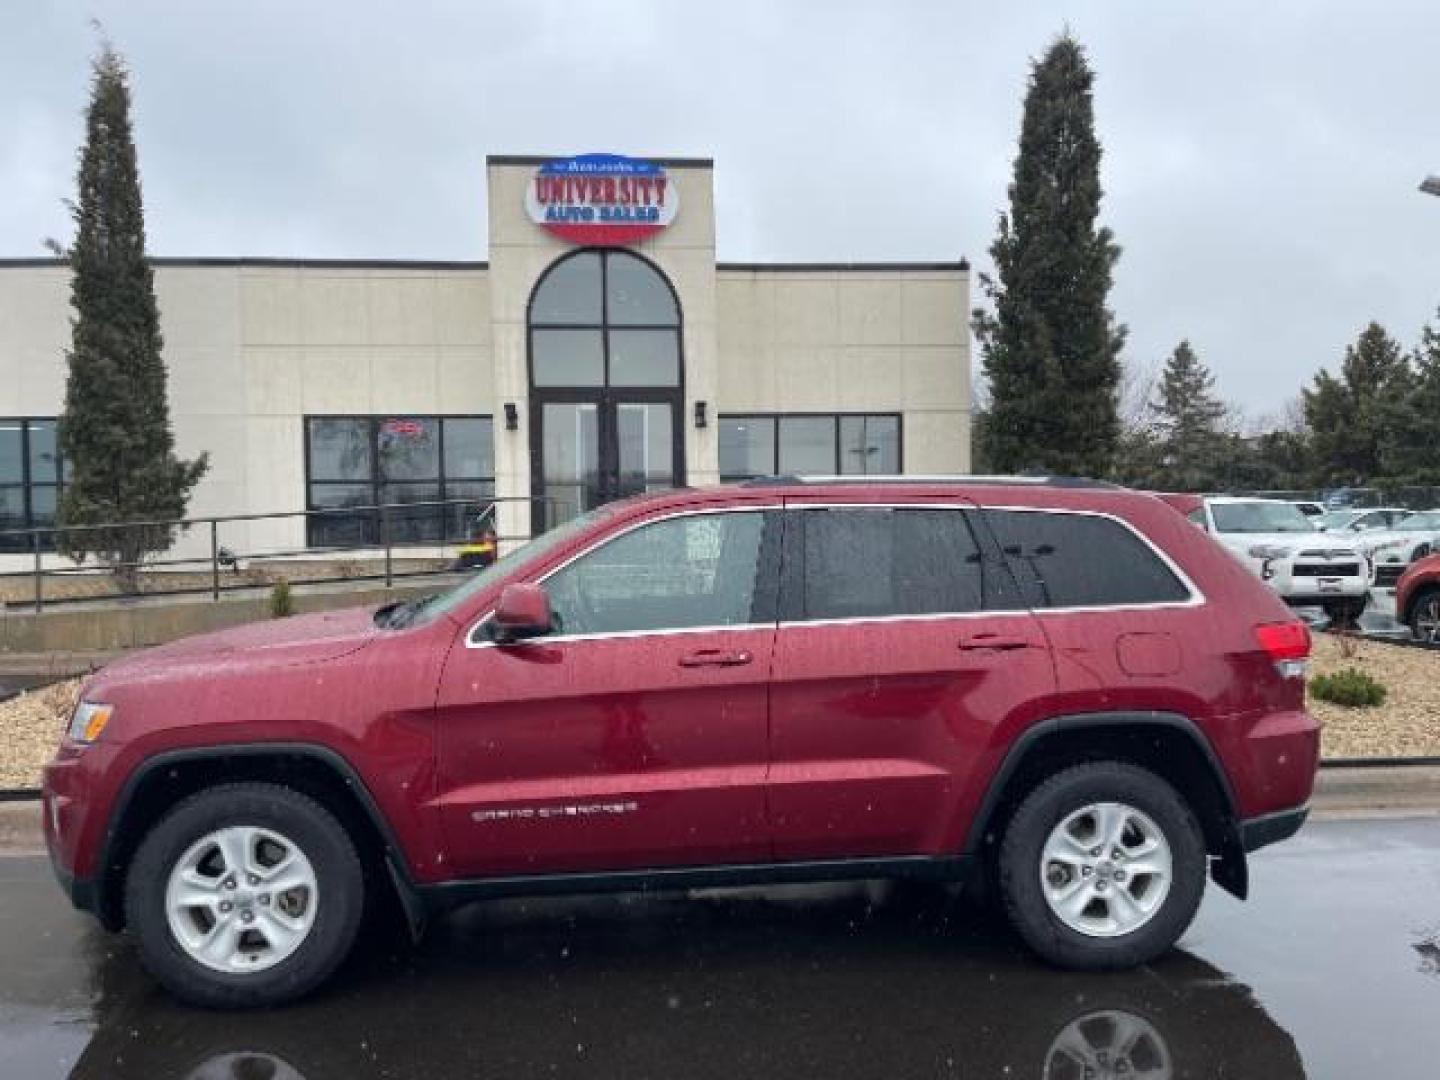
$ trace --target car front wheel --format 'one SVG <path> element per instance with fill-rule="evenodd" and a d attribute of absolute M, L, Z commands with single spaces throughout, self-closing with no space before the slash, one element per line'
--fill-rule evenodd
<path fill-rule="evenodd" d="M 1203 893 L 1207 863 L 1205 844 L 1198 823 L 1185 801 L 1169 784 L 1151 772 L 1125 762 L 1101 761 L 1077 765 L 1051 777 L 1026 795 L 1007 827 L 1000 852 L 1000 889 L 1008 919 L 1025 942 L 1045 960 L 1063 967 L 1082 969 L 1124 968 L 1147 962 L 1172 947 L 1194 917 Z"/>
<path fill-rule="evenodd" d="M 186 799 L 160 821 L 142 841 L 126 879 L 126 916 L 147 969 L 171 992 L 191 1003 L 214 1007 L 270 1006 L 298 997 L 321 983 L 347 955 L 359 926 L 364 903 L 363 874 L 353 842 L 335 817 L 315 800 L 278 785 L 247 783 L 210 788 Z"/>

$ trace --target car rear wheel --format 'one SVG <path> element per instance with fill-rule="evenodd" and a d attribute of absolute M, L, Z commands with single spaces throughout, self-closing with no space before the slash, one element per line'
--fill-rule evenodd
<path fill-rule="evenodd" d="M 1416 640 L 1432 644 L 1440 643 L 1440 588 L 1427 588 L 1419 593 L 1412 602 L 1409 622 L 1413 636 Z"/>
<path fill-rule="evenodd" d="M 1204 840 L 1195 817 L 1181 796 L 1156 774 L 1124 762 L 1102 761 L 1074 766 L 1049 778 L 1026 796 L 1007 826 L 1000 853 L 1000 893 L 1008 918 L 1023 940 L 1046 961 L 1072 969 L 1113 969 L 1141 964 L 1170 949 L 1192 920 L 1203 893 L 1207 862 Z"/>
<path fill-rule="evenodd" d="M 364 907 L 363 871 L 352 840 L 331 812 L 307 797 L 281 786 L 255 783 L 228 785 L 200 792 L 179 804 L 143 839 L 126 880 L 126 916 L 147 969 L 174 994 L 191 1003 L 222 1008 L 272 1005 L 301 996 L 322 982 L 346 956 L 354 940 Z"/>

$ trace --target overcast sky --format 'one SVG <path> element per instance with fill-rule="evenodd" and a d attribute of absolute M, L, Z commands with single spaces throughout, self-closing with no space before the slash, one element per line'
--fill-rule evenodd
<path fill-rule="evenodd" d="M 1146 0 L 1081 3 L 606 0 L 599 2 L 368 0 L 5 0 L 0 15 L 0 256 L 42 255 L 42 237 L 70 235 L 61 199 L 71 193 L 96 15 L 131 62 L 152 254 L 485 259 L 485 154 L 595 151 L 716 158 L 718 257 L 729 261 L 952 260 L 964 255 L 983 270 L 1010 174 L 1029 63 L 1067 23 L 1088 49 L 1097 73 L 1096 112 L 1104 148 L 1105 219 L 1124 248 L 1111 303 L 1131 329 L 1127 359 L 1154 364 L 1186 336 L 1218 374 L 1222 392 L 1255 414 L 1276 410 L 1374 318 L 1409 344 L 1440 302 L 1440 200 L 1416 191 L 1426 172 L 1440 172 L 1440 104 L 1435 87 L 1440 8 L 1436 0 L 1161 4 Z"/>

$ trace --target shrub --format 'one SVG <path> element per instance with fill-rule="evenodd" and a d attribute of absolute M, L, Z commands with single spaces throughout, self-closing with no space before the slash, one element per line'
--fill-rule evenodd
<path fill-rule="evenodd" d="M 1329 674 L 1316 676 L 1310 682 L 1310 693 L 1315 699 L 1349 707 L 1368 707 L 1381 705 L 1387 696 L 1387 689 L 1370 675 L 1356 668 L 1352 667 Z"/>
<path fill-rule="evenodd" d="M 293 615 L 295 611 L 291 588 L 288 580 L 282 578 L 273 585 L 269 595 L 269 610 L 272 618 L 281 618 Z"/>

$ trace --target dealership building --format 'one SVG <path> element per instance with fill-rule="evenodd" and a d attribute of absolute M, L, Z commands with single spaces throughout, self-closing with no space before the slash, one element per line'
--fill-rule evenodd
<path fill-rule="evenodd" d="M 713 163 L 704 159 L 637 159 L 595 154 L 569 158 L 494 155 L 487 160 L 489 257 L 485 262 L 385 261 L 211 257 L 154 259 L 172 421 L 180 455 L 209 454 L 209 469 L 190 500 L 190 516 L 264 514 L 432 501 L 496 499 L 502 536 L 525 537 L 582 509 L 643 490 L 780 473 L 868 474 L 964 472 L 970 457 L 969 269 L 966 263 L 717 263 Z M 0 261 L 0 529 L 48 525 L 66 473 L 55 451 L 54 420 L 63 402 L 71 317 L 67 266 L 48 259 Z M 248 552 L 374 541 L 375 516 L 358 512 L 227 524 L 226 543 Z M 384 527 L 399 539 L 425 543 L 452 538 L 456 522 L 434 510 L 388 516 Z"/>

